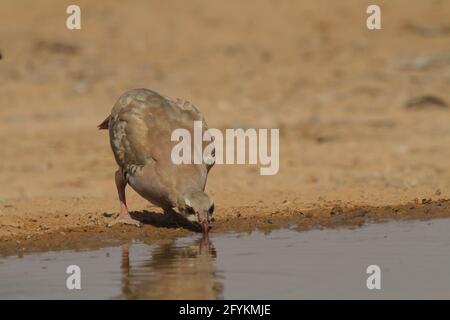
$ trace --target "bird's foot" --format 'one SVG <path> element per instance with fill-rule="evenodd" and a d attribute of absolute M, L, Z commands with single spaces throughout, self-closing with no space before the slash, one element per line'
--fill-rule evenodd
<path fill-rule="evenodd" d="M 108 224 L 108 227 L 111 227 L 118 224 L 123 224 L 130 225 L 138 227 L 142 227 L 142 223 L 134 219 L 127 213 L 128 214 L 121 214 L 113 221 Z"/>

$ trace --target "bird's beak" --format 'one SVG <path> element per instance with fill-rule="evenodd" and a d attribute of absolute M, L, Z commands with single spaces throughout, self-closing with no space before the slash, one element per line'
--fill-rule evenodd
<path fill-rule="evenodd" d="M 206 219 L 204 220 L 200 223 L 202 230 L 202 231 L 204 235 L 208 235 L 209 231 L 209 224 L 207 220 Z"/>

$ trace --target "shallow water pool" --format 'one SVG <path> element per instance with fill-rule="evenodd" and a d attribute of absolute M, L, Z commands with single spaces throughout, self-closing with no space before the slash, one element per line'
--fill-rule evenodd
<path fill-rule="evenodd" d="M 156 245 L 133 243 L 90 251 L 64 251 L 29 254 L 20 258 L 13 256 L 0 258 L 0 299 L 27 299 L 60 299 L 198 299 L 310 299 L 314 298 L 337 299 L 450 298 L 450 219 L 443 220 L 395 222 L 367 225 L 358 229 L 331 229 L 300 232 L 288 229 L 273 231 L 269 233 L 255 232 L 248 234 L 213 234 L 209 241 L 195 235 Z M 68 265 L 77 265 L 81 269 L 81 290 L 69 290 L 66 286 L 66 281 L 69 276 L 66 272 Z M 369 265 L 380 266 L 380 289 L 369 290 L 366 283 L 369 276 L 366 272 Z"/>

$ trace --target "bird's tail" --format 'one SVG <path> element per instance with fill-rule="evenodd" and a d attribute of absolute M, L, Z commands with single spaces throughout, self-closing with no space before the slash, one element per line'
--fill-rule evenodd
<path fill-rule="evenodd" d="M 108 116 L 102 123 L 97 126 L 99 130 L 105 129 L 105 130 L 109 128 L 109 124 L 110 116 Z"/>

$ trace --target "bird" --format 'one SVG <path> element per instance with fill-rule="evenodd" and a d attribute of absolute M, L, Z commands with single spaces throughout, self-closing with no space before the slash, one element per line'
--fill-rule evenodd
<path fill-rule="evenodd" d="M 193 104 L 186 100 L 169 98 L 149 89 L 140 88 L 127 91 L 120 96 L 114 105 L 109 116 L 98 126 L 100 130 L 104 129 L 109 131 L 110 145 L 118 167 L 114 175 L 120 206 L 120 214 L 111 225 L 119 223 L 140 227 L 141 223 L 131 217 L 127 205 L 125 191 L 127 185 L 145 199 L 162 209 L 171 218 L 181 216 L 201 229 L 204 235 L 208 234 L 214 210 L 214 201 L 205 191 L 208 173 L 214 165 L 214 161 L 203 161 L 199 164 L 174 164 L 171 158 L 172 146 L 171 135 L 174 130 L 181 128 L 187 129 L 193 135 L 194 121 L 201 121 L 203 130 L 208 130 L 205 118 Z"/>

